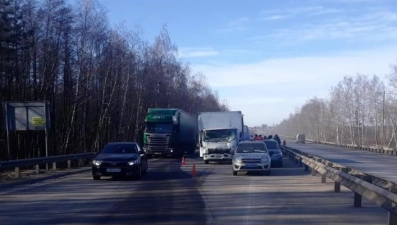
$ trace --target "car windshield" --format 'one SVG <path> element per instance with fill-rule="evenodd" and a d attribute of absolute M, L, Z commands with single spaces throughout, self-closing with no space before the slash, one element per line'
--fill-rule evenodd
<path fill-rule="evenodd" d="M 154 123 L 148 122 L 150 123 L 146 123 L 145 130 L 146 132 L 151 133 L 171 133 L 173 129 L 173 124 L 171 123 Z"/>
<path fill-rule="evenodd" d="M 204 141 L 215 142 L 227 141 L 228 142 L 232 141 L 236 139 L 235 130 L 223 129 L 219 130 L 211 130 L 205 131 L 204 136 Z"/>
<path fill-rule="evenodd" d="M 237 149 L 237 153 L 267 153 L 267 150 L 265 145 L 261 143 L 249 143 L 245 144 L 240 144 Z"/>
<path fill-rule="evenodd" d="M 265 142 L 267 149 L 279 149 L 278 143 L 273 141 L 265 141 Z"/>
<path fill-rule="evenodd" d="M 101 153 L 102 154 L 127 154 L 138 153 L 138 150 L 135 144 L 110 144 L 106 145 Z"/>

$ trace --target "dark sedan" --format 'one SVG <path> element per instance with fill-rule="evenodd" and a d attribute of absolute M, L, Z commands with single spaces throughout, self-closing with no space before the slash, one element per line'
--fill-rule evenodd
<path fill-rule="evenodd" d="M 103 149 L 93 160 L 92 165 L 92 175 L 94 180 L 99 180 L 101 176 L 122 176 L 135 177 L 139 179 L 143 174 L 147 172 L 148 168 L 148 161 L 144 151 L 137 143 L 133 142 L 109 142 Z"/>
<path fill-rule="evenodd" d="M 283 157 L 281 149 L 277 141 L 273 139 L 265 139 L 264 141 L 266 145 L 270 155 L 271 159 L 271 163 L 272 167 L 283 167 Z"/>

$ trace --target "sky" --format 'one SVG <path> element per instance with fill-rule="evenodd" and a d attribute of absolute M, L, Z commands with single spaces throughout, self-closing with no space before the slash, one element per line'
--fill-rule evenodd
<path fill-rule="evenodd" d="M 172 41 L 178 48 L 180 60 L 190 63 L 193 73 L 202 72 L 211 88 L 218 93 L 220 100 L 226 99 L 231 110 L 243 111 L 245 125 L 254 126 L 263 124 L 276 125 L 293 113 L 312 97 L 328 98 L 331 87 L 335 86 L 347 75 L 353 76 L 357 74 L 377 75 L 387 83 L 386 75 L 391 74 L 391 64 L 397 64 L 397 4 L 394 0 L 215 0 L 99 0 L 108 10 L 108 18 L 111 25 L 116 25 L 122 22 L 130 28 L 141 27 L 145 39 L 152 41 L 165 24 Z"/>

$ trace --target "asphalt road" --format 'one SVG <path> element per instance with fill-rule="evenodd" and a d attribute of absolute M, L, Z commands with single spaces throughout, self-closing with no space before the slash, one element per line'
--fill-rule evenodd
<path fill-rule="evenodd" d="M 363 151 L 330 146 L 307 142 L 305 144 L 299 143 L 299 144 L 291 140 L 287 142 L 287 146 L 306 152 L 310 154 L 318 156 L 332 162 L 338 163 L 358 170 L 365 173 L 379 177 L 397 183 L 397 157 L 395 156 Z"/>
<path fill-rule="evenodd" d="M 332 193 L 333 185 L 331 181 L 321 185 L 319 177 L 314 177 L 288 160 L 284 161 L 285 168 L 274 168 L 271 176 L 256 174 L 241 174 L 233 177 L 230 164 L 205 164 L 197 157 L 186 158 L 187 165 L 181 166 L 180 159 L 154 159 L 149 162 L 149 172 L 140 180 L 116 180 L 109 178 L 97 181 L 92 180 L 90 173 L 86 171 L 68 176 L 28 184 L 0 186 L 0 225 L 28 224 L 32 225 L 91 224 L 107 224 L 111 225 L 128 224 L 179 224 L 183 225 L 196 224 L 233 224 L 246 225 L 253 224 L 304 225 L 317 224 L 361 224 L 385 224 L 387 220 L 387 212 L 376 205 L 363 201 L 363 208 L 353 208 L 352 192 L 342 188 L 342 193 Z M 191 175 L 193 163 L 196 168 L 196 176 Z"/>

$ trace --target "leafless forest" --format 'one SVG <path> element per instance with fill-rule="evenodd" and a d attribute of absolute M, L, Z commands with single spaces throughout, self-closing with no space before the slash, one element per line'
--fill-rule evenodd
<path fill-rule="evenodd" d="M 108 24 L 106 10 L 93 0 L 76 1 L 76 5 L 71 5 L 64 0 L 0 0 L 0 101 L 50 101 L 52 125 L 49 135 L 49 155 L 67 154 L 94 151 L 108 141 L 133 140 L 141 142 L 144 117 L 149 107 L 177 107 L 194 114 L 203 111 L 228 110 L 227 104 L 219 100 L 216 93 L 209 87 L 203 74 L 192 74 L 188 64 L 179 60 L 177 48 L 172 42 L 165 27 L 153 41 L 143 40 L 140 28 L 130 28 L 122 25 L 113 27 Z M 30 131 L 11 132 L 11 151 L 9 156 L 6 147 L 3 115 L 1 113 L 0 160 L 10 158 L 16 159 L 44 156 L 44 132 Z"/>
<path fill-rule="evenodd" d="M 395 65 L 388 76 L 385 84 L 377 75 L 371 76 L 363 75 L 359 74 L 355 76 L 347 76 L 334 87 L 330 91 L 329 97 L 325 99 L 313 98 L 309 100 L 299 109 L 275 127 L 276 132 L 286 135 L 295 137 L 296 133 L 305 133 L 307 138 L 319 141 L 362 146 L 370 146 L 396 148 L 397 142 L 397 91 L 397 65 Z"/>

